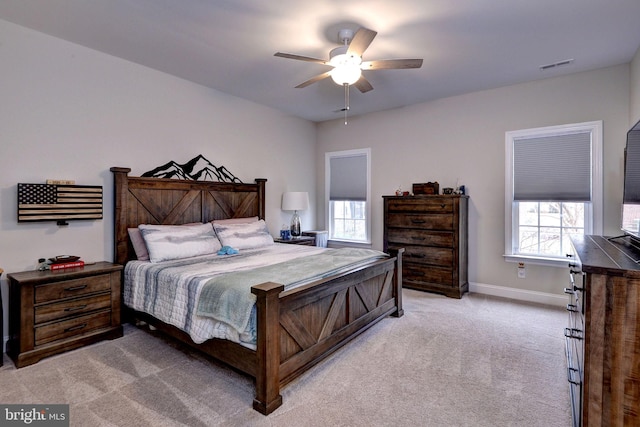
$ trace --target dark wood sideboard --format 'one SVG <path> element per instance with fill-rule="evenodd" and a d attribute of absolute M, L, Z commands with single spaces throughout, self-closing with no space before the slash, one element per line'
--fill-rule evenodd
<path fill-rule="evenodd" d="M 576 280 L 566 292 L 572 294 L 572 303 L 566 308 L 571 312 L 570 319 L 576 314 L 584 321 L 572 324 L 565 331 L 568 342 L 579 343 L 566 346 L 569 352 L 575 350 L 579 358 L 573 362 L 569 361 L 568 371 L 572 392 L 576 392 L 575 403 L 574 426 L 640 426 L 640 263 L 640 248 L 634 246 L 628 237 L 612 238 L 601 236 L 580 236 L 572 239 L 576 259 L 570 265 L 574 277 L 578 274 L 582 280 Z M 578 297 L 578 306 L 573 304 L 576 293 Z"/>

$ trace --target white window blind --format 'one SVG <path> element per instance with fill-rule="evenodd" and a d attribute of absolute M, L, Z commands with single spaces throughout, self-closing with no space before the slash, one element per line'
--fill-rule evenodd
<path fill-rule="evenodd" d="M 513 140 L 513 201 L 560 201 L 583 202 L 591 201 L 592 162 L 591 155 L 591 131 L 537 137 L 522 137 Z"/>
<path fill-rule="evenodd" d="M 335 201 L 366 201 L 367 197 L 367 156 L 364 154 L 340 157 L 331 157 L 330 162 L 330 200 Z"/>

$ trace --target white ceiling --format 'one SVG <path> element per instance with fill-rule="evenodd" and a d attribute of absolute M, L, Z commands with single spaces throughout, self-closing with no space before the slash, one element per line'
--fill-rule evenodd
<path fill-rule="evenodd" d="M 423 68 L 410 70 L 379 70 L 364 72 L 375 90 L 363 94 L 351 89 L 350 116 L 399 107 L 464 93 L 626 63 L 632 59 L 640 44 L 640 0 L 272 0 L 0 0 L 0 18 L 33 29 L 313 121 L 322 121 L 341 117 L 343 113 L 335 112 L 344 106 L 344 91 L 328 78 L 300 90 L 293 86 L 327 70 L 324 65 L 275 57 L 277 51 L 327 59 L 331 48 L 338 46 L 337 35 L 338 29 L 366 27 L 379 33 L 365 53 L 364 59 L 424 58 Z M 539 66 L 574 59 L 570 65 L 541 71 Z"/>

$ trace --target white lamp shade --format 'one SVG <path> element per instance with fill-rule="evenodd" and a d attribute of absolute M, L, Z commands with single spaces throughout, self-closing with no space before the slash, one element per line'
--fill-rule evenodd
<path fill-rule="evenodd" d="M 281 209 L 287 211 L 296 211 L 305 210 L 309 208 L 309 198 L 307 192 L 284 192 L 282 198 L 282 204 Z"/>

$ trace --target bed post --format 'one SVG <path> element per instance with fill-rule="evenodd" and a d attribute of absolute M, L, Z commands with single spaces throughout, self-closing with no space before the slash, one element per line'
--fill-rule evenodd
<path fill-rule="evenodd" d="M 128 178 L 128 174 L 131 170 L 130 168 L 116 167 L 111 167 L 110 170 L 114 176 L 114 262 L 123 265 L 127 262 L 127 252 L 128 238 L 126 226 L 127 200 L 127 196 L 124 190 L 128 187 L 127 182 Z"/>
<path fill-rule="evenodd" d="M 255 182 L 258 186 L 258 190 L 257 194 L 258 198 L 258 208 L 259 210 L 258 215 L 259 219 L 265 219 L 265 191 L 266 183 L 267 179 L 263 178 L 255 178 Z"/>
<path fill-rule="evenodd" d="M 257 324 L 256 369 L 255 375 L 256 383 L 256 396 L 253 403 L 253 408 L 264 415 L 269 414 L 282 405 L 282 397 L 279 392 L 280 388 L 280 318 L 279 295 L 284 289 L 284 285 L 269 282 L 251 287 L 252 293 L 256 295 Z"/>
<path fill-rule="evenodd" d="M 394 296 L 396 300 L 396 304 L 397 310 L 390 315 L 396 317 L 401 317 L 404 313 L 402 303 L 402 258 L 405 248 L 400 248 L 396 249 L 389 249 L 390 255 L 396 258 L 395 265 L 395 271 L 393 281 Z"/>

